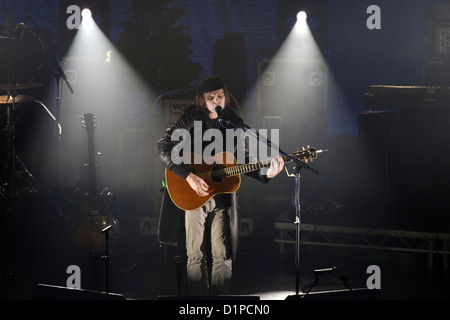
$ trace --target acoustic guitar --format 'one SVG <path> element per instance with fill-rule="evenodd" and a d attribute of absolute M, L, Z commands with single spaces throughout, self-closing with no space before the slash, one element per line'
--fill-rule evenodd
<path fill-rule="evenodd" d="M 247 164 L 242 164 L 238 165 L 234 155 L 228 152 L 223 152 L 211 157 L 200 157 L 202 162 L 198 164 L 193 160 L 200 158 L 194 154 L 186 154 L 182 157 L 191 157 L 190 164 L 186 164 L 189 170 L 204 180 L 209 185 L 208 196 L 200 196 L 192 189 L 187 181 L 183 178 L 169 170 L 165 168 L 165 177 L 168 194 L 175 205 L 182 210 L 193 210 L 199 208 L 208 202 L 214 196 L 218 194 L 223 194 L 236 192 L 239 188 L 241 183 L 241 174 L 243 174 L 269 167 L 271 159 Z M 296 151 L 292 156 L 301 161 L 307 161 L 317 158 L 316 150 L 309 146 L 308 148 Z M 287 163 L 293 160 L 290 156 L 282 156 L 283 160 Z"/>
<path fill-rule="evenodd" d="M 80 202 L 80 215 L 73 228 L 73 237 L 76 244 L 91 253 L 99 253 L 106 249 L 106 242 L 105 233 L 107 229 L 109 244 L 110 246 L 114 245 L 119 235 L 119 222 L 112 216 L 108 203 L 111 198 L 111 193 L 108 188 L 104 188 L 99 194 L 97 191 L 96 174 L 96 166 L 94 140 L 95 116 L 91 113 L 85 113 L 82 118 L 84 126 L 88 134 L 88 161 L 87 165 L 88 169 L 88 193 L 84 196 Z"/>

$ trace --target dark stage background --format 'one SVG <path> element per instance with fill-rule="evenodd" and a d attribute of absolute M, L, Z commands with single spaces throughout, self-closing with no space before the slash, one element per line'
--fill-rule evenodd
<path fill-rule="evenodd" d="M 97 182 L 100 187 L 108 187 L 113 194 L 110 208 L 120 224 L 120 235 L 111 250 L 111 290 L 130 298 L 154 299 L 159 295 L 177 295 L 175 255 L 184 255 L 182 234 L 171 244 L 158 242 L 158 229 L 163 191 L 164 170 L 157 157 L 155 143 L 177 114 L 177 108 L 191 102 L 193 90 L 204 76 L 218 74 L 225 78 L 248 124 L 256 128 L 281 128 L 280 147 L 288 153 L 309 145 L 327 151 L 310 165 L 321 174 L 301 170 L 302 224 L 327 226 L 328 243 L 302 245 L 301 272 L 304 283 L 310 282 L 314 268 L 338 266 L 347 271 L 356 286 L 366 287 L 367 266 L 374 264 L 381 266 L 383 282 L 379 297 L 389 299 L 448 298 L 448 264 L 450 224 L 448 201 L 450 194 L 450 154 L 449 63 L 450 5 L 448 1 L 331 0 L 159 1 L 128 0 L 64 1 L 0 1 L 0 95 L 6 96 L 5 86 L 14 78 L 20 83 L 37 83 L 41 86 L 18 90 L 18 94 L 33 98 L 18 105 L 15 111 L 19 196 L 15 205 L 3 200 L 0 220 L 0 298 L 5 299 L 36 299 L 37 283 L 66 286 L 68 265 L 80 265 L 82 272 L 82 288 L 100 291 L 104 289 L 104 264 L 99 255 L 89 254 L 74 245 L 69 230 L 77 215 L 75 190 L 85 191 L 87 187 L 87 135 L 82 126 L 81 115 L 89 111 L 96 115 L 95 146 L 99 162 Z M 292 291 L 294 287 L 293 244 L 276 242 L 280 235 L 275 223 L 293 223 L 295 216 L 293 179 L 283 172 L 266 186 L 245 178 L 239 193 L 240 209 L 241 246 L 235 265 L 234 294 L 257 294 L 261 291 Z M 98 64 L 69 50 L 78 29 L 69 28 L 77 11 L 70 6 L 92 8 L 95 20 L 109 42 L 104 48 L 102 60 L 111 52 L 112 62 Z M 309 25 L 321 53 L 320 59 L 275 60 L 294 23 L 299 9 L 307 11 Z M 368 228 L 357 232 L 361 240 L 373 230 L 397 230 L 384 240 L 368 240 L 362 245 L 335 245 L 333 227 Z M 277 63 L 292 71 L 299 65 L 306 67 L 291 81 L 282 73 L 275 73 L 277 83 L 268 86 L 263 77 Z M 374 3 L 380 8 L 379 29 L 369 29 L 367 23 L 373 13 L 366 10 Z M 42 102 L 62 123 L 62 137 L 58 137 L 56 124 L 38 101 Z M 413 232 L 416 243 L 404 246 L 401 231 Z M 290 100 L 274 98 L 278 91 L 295 90 Z M 7 127 L 7 104 L 1 103 L 1 126 Z M 380 94 L 373 86 L 393 86 L 393 97 L 384 91 Z M 58 66 L 68 76 L 74 94 L 58 73 Z M 319 289 L 342 287 L 339 281 L 331 280 Z M 392 250 L 391 239 L 403 242 L 401 250 Z M 13 29 L 23 21 L 32 32 Z M 435 90 L 416 91 L 410 86 L 426 86 Z M 5 129 L 1 138 L 2 149 L 7 146 Z M 438 240 L 421 242 L 431 234 Z M 181 215 L 173 219 L 176 227 Z M 292 173 L 292 163 L 285 166 Z M 183 280 L 182 293 L 187 293 Z M 4 151 L 2 161 L 8 161 Z"/>

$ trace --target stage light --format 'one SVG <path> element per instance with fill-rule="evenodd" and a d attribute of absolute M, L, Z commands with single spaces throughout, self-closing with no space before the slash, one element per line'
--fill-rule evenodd
<path fill-rule="evenodd" d="M 306 21 L 307 17 L 307 15 L 305 11 L 301 11 L 299 12 L 298 12 L 297 16 L 297 20 L 302 21 Z"/>
<path fill-rule="evenodd" d="M 82 17 L 82 19 L 80 29 L 86 29 L 90 30 L 94 27 L 93 26 L 95 23 L 94 19 L 93 19 L 91 10 L 87 8 L 84 8 L 81 13 Z"/>
<path fill-rule="evenodd" d="M 120 163 L 115 160 L 117 154 L 122 154 L 122 144 L 115 143 L 116 135 L 122 138 L 121 125 L 122 119 L 128 119 L 132 121 L 139 118 L 145 119 L 151 116 L 147 107 L 155 102 L 158 96 L 151 91 L 150 87 L 132 67 L 116 48 L 114 44 L 96 23 L 97 12 L 92 10 L 92 17 L 88 17 L 90 12 L 82 10 L 83 14 L 81 23 L 61 65 L 62 70 L 66 72 L 69 79 L 76 79 L 76 83 L 71 83 L 74 93 L 69 92 L 66 84 L 61 81 L 61 110 L 59 114 L 62 121 L 62 137 L 58 147 L 61 151 L 61 168 L 71 168 L 61 173 L 61 181 L 66 181 L 73 176 L 83 176 L 84 169 L 76 163 L 80 155 L 83 162 L 86 154 L 83 144 L 72 144 L 73 138 L 81 133 L 80 139 L 85 138 L 78 120 L 85 113 L 91 113 L 95 115 L 96 123 L 94 136 L 99 150 L 106 161 L 102 163 L 101 171 L 105 185 L 114 185 L 117 167 L 125 164 L 127 158 L 120 158 Z M 133 185 L 132 178 L 120 183 L 130 189 Z"/>
<path fill-rule="evenodd" d="M 307 20 L 307 15 L 305 11 L 301 11 L 297 13 L 297 20 L 292 31 L 296 34 L 304 38 L 305 36 L 308 37 L 310 32 L 309 27 Z"/>
<path fill-rule="evenodd" d="M 81 14 L 83 18 L 92 18 L 92 14 L 90 10 L 91 9 L 86 8 L 84 9 L 83 9 Z"/>

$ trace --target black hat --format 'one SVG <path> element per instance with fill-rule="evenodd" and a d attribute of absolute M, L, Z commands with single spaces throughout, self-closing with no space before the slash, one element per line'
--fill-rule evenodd
<path fill-rule="evenodd" d="M 202 80 L 202 81 L 198 87 L 197 92 L 201 94 L 217 90 L 224 88 L 224 81 L 221 77 L 217 76 L 209 76 Z"/>

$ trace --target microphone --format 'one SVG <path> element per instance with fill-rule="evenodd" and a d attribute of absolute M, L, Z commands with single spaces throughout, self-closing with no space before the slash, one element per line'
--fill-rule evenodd
<path fill-rule="evenodd" d="M 110 230 L 112 227 L 110 224 L 109 226 L 108 226 L 101 230 L 103 231 L 100 232 L 104 233 Z"/>
<path fill-rule="evenodd" d="M 222 122 L 228 125 L 232 125 L 235 128 L 239 128 L 243 126 L 244 125 L 243 120 L 243 119 L 234 112 L 232 108 L 226 107 L 228 108 L 224 109 L 220 106 L 216 106 L 215 110 L 218 115 L 218 121 L 222 123 Z"/>
<path fill-rule="evenodd" d="M 224 111 L 224 118 L 227 119 L 227 123 L 232 125 L 236 128 L 240 128 L 244 126 L 245 126 L 244 121 L 233 109 L 233 108 L 229 107 L 231 108 L 226 108 Z"/>
<path fill-rule="evenodd" d="M 216 106 L 215 110 L 218 115 L 218 121 L 221 122 L 222 122 L 223 118 L 222 120 L 223 114 L 223 110 L 221 106 Z"/>
<path fill-rule="evenodd" d="M 25 30 L 26 25 L 30 17 L 30 15 L 31 5 L 30 5 L 27 10 L 25 20 L 24 18 L 23 26 L 20 38 L 20 41 L 22 41 L 24 36 Z"/>
<path fill-rule="evenodd" d="M 23 22 L 21 22 L 19 23 L 14 27 L 12 31 L 15 32 L 17 32 L 21 25 L 22 27 L 24 25 Z"/>
<path fill-rule="evenodd" d="M 339 269 L 336 267 L 331 267 L 333 268 L 318 269 L 314 270 L 314 273 L 315 277 L 319 277 L 323 275 L 338 275 L 339 273 Z"/>

